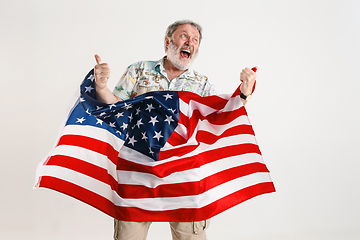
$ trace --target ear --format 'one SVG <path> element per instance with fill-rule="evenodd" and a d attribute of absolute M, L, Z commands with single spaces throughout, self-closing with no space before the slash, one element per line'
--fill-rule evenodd
<path fill-rule="evenodd" d="M 170 42 L 170 41 L 169 37 L 165 37 L 165 45 L 167 49 L 168 47 L 168 46 Z"/>

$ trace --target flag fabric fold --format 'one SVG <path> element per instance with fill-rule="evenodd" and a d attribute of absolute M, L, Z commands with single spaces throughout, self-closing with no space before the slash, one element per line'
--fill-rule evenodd
<path fill-rule="evenodd" d="M 93 69 L 88 74 L 81 85 L 77 100 L 70 110 L 56 145 L 42 163 L 38 164 L 35 187 L 51 189 L 73 197 L 117 219 L 126 221 L 167 222 L 201 221 L 212 217 L 255 196 L 276 191 L 264 162 L 251 125 L 241 100 L 239 87 L 232 95 L 226 95 L 202 97 L 194 93 L 183 91 L 163 91 L 146 93 L 128 100 L 108 105 L 96 100 Z"/>

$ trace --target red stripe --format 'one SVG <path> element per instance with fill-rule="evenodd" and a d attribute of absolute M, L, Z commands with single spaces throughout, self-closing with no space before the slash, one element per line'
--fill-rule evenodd
<path fill-rule="evenodd" d="M 150 211 L 137 208 L 132 208 L 118 207 L 116 211 L 120 214 L 115 217 L 120 220 L 130 221 L 163 222 L 169 222 L 173 221 L 178 222 L 183 222 L 200 221 L 204 220 L 209 219 L 226 210 L 240 203 L 250 199 L 261 194 L 270 193 L 275 191 L 274 185 L 269 182 L 264 183 L 260 183 L 238 191 L 214 202 L 208 205 L 198 209 L 191 208 L 170 210 L 164 211 Z"/>
<path fill-rule="evenodd" d="M 142 172 L 154 175 L 160 178 L 166 177 L 175 172 L 186 171 L 194 168 L 198 168 L 203 165 L 212 162 L 225 158 L 233 156 L 240 155 L 248 153 L 254 153 L 261 154 L 260 150 L 258 146 L 253 144 L 240 144 L 238 145 L 228 146 L 220 149 L 216 149 L 203 152 L 195 156 L 188 157 L 168 162 L 154 166 L 148 166 L 132 162 L 125 159 L 119 158 L 117 166 L 117 170 L 130 171 Z M 166 151 L 160 152 L 159 159 L 162 160 L 179 154 L 178 150 L 174 149 Z"/>
<path fill-rule="evenodd" d="M 217 173 L 207 177 L 199 181 L 194 182 L 178 183 L 162 185 L 158 186 L 155 188 L 151 188 L 141 185 L 135 185 L 119 184 L 118 193 L 120 197 L 133 199 L 146 198 L 173 197 L 197 195 L 201 194 L 215 187 L 235 179 L 248 175 L 255 173 L 262 172 L 269 172 L 265 165 L 262 163 L 252 163 L 245 165 L 231 168 Z"/>
<path fill-rule="evenodd" d="M 202 97 L 196 94 L 189 92 L 183 91 L 179 91 L 178 94 L 179 98 L 184 102 L 187 104 L 189 104 L 191 100 L 192 101 L 197 102 L 203 105 L 208 106 L 215 109 L 219 110 L 224 108 L 227 103 L 228 103 L 229 99 L 225 99 L 215 95 L 208 96 L 206 97 Z"/>
<path fill-rule="evenodd" d="M 228 146 L 224 146 L 224 147 L 211 150 L 201 153 L 197 155 L 200 156 L 204 155 L 204 157 L 208 157 L 209 161 L 208 162 L 212 161 L 223 158 L 250 153 L 256 153 L 261 154 L 261 153 L 258 146 L 254 144 L 246 143 L 247 144 L 243 144 Z M 165 150 L 160 152 L 159 155 L 159 160 L 162 160 L 170 158 L 174 156 L 179 157 L 180 157 L 195 150 L 198 146 L 196 145 L 190 146 L 192 145 L 188 146 L 185 146 L 180 148 Z M 194 158 L 195 157 L 190 157 L 190 158 Z M 188 159 L 188 158 L 184 158 L 184 159 Z"/>
<path fill-rule="evenodd" d="M 175 131 L 173 131 L 173 132 L 169 138 L 167 142 L 169 144 L 173 146 L 181 145 L 186 144 L 187 140 L 188 139 L 186 139 L 178 133 Z"/>
<path fill-rule="evenodd" d="M 230 123 L 241 116 L 247 116 L 246 108 L 242 107 L 241 108 L 228 112 L 215 112 L 206 116 L 201 115 L 200 111 L 196 109 L 192 112 L 192 115 L 189 120 L 189 118 L 181 112 L 179 118 L 179 124 L 186 126 L 188 134 L 188 140 L 192 136 L 194 132 L 197 128 L 199 121 L 202 121 L 207 120 L 210 124 L 217 125 L 222 125 Z"/>
<path fill-rule="evenodd" d="M 119 152 L 114 149 L 111 145 L 105 142 L 92 138 L 84 136 L 78 135 L 74 135 L 68 134 L 70 135 L 62 135 L 57 146 L 62 145 L 76 146 L 91 150 L 107 156 L 115 165 L 117 163 L 117 159 Z"/>
<path fill-rule="evenodd" d="M 241 116 L 247 115 L 246 109 L 243 107 L 238 108 L 240 109 L 231 110 L 233 111 L 223 112 L 216 112 L 208 115 L 208 116 L 201 118 L 201 120 L 207 119 L 205 120 L 209 121 L 211 124 L 222 125 L 227 124 L 240 117 Z"/>
<path fill-rule="evenodd" d="M 126 207 L 116 206 L 109 200 L 95 193 L 76 185 L 57 178 L 43 176 L 39 187 L 49 188 L 68 195 L 86 203 L 111 216 L 117 219 L 127 221 L 131 221 L 164 222 L 170 222 L 174 221 L 179 222 L 200 221 L 209 219 L 222 212 L 240 203 L 262 194 L 274 192 L 275 190 L 273 183 L 269 182 L 257 184 L 233 193 L 208 205 L 198 209 L 181 209 L 158 211 L 152 211 L 131 207 Z"/>
<path fill-rule="evenodd" d="M 112 189 L 116 191 L 118 190 L 118 184 L 117 180 L 114 179 L 112 175 L 109 174 L 107 169 L 104 169 L 85 161 L 76 158 L 60 155 L 55 155 L 50 158 L 46 164 L 48 166 L 57 166 L 66 168 L 83 174 L 98 180 L 111 186 Z"/>
<path fill-rule="evenodd" d="M 51 189 L 65 194 L 75 198 L 113 217 L 117 217 L 118 213 L 116 213 L 116 206 L 112 202 L 105 198 L 89 190 L 64 180 L 53 177 L 47 176 L 41 176 L 40 187 Z"/>
<path fill-rule="evenodd" d="M 237 125 L 237 126 L 229 128 L 230 129 L 225 130 L 222 134 L 218 135 L 213 134 L 210 132 L 202 130 L 197 131 L 196 140 L 199 142 L 207 144 L 213 144 L 217 142 L 219 140 L 224 138 L 242 134 L 253 135 L 255 134 L 251 125 Z"/>
<path fill-rule="evenodd" d="M 194 121 L 198 119 L 202 120 L 206 119 L 208 121 L 212 124 L 221 125 L 227 124 L 231 122 L 240 116 L 246 115 L 247 117 L 247 113 L 245 107 L 240 107 L 240 108 L 232 110 L 233 111 L 219 112 L 217 111 L 212 113 L 205 116 L 202 115 L 198 109 L 194 109 L 190 118 Z M 187 110 L 182 108 L 180 114 L 179 119 L 179 123 L 180 123 L 186 126 L 188 125 L 187 122 L 189 121 L 187 116 L 183 113 L 183 111 L 187 112 Z M 194 117 L 196 116 L 197 118 Z"/>

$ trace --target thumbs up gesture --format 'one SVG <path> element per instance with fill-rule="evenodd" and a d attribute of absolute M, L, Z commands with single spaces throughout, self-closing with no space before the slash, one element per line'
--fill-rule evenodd
<path fill-rule="evenodd" d="M 107 88 L 107 84 L 108 80 L 110 77 L 110 69 L 108 64 L 106 63 L 102 63 L 102 61 L 99 55 L 95 54 L 95 59 L 97 64 L 96 64 L 94 68 L 95 80 L 95 84 L 97 91 L 100 90 Z"/>

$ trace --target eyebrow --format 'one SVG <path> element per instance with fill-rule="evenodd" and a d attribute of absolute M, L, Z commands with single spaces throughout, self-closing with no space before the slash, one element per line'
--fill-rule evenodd
<path fill-rule="evenodd" d="M 184 29 L 181 33 L 180 31 L 180 34 L 185 33 L 188 35 L 190 34 L 185 30 Z M 200 38 L 198 34 L 197 34 L 196 38 L 200 39 L 198 38 Z"/>

